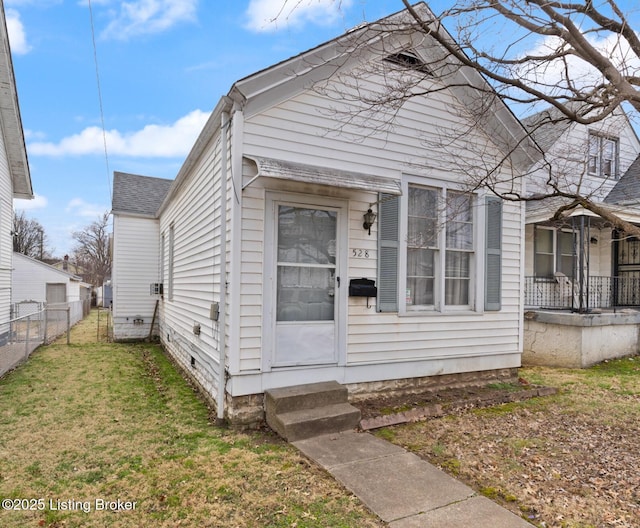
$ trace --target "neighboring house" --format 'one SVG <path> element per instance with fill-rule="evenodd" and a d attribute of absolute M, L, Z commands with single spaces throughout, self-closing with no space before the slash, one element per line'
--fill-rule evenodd
<path fill-rule="evenodd" d="M 86 271 L 83 267 L 71 261 L 68 255 L 65 255 L 62 260 L 56 260 L 50 263 L 50 265 L 59 270 L 78 276 L 83 277 Z"/>
<path fill-rule="evenodd" d="M 467 111 L 485 94 L 462 87 L 470 80 L 488 88 L 474 71 L 453 67 L 450 84 L 411 100 L 387 114 L 368 113 L 361 121 L 354 116 L 363 103 L 352 95 L 354 78 L 373 90 L 384 91 L 383 77 L 423 75 L 429 61 L 442 51 L 424 36 L 401 30 L 385 36 L 372 24 L 234 83 L 228 95 L 220 100 L 164 199 L 157 204 L 166 182 L 119 173 L 114 180 L 114 335 L 119 340 L 146 334 L 155 316 L 163 346 L 216 404 L 218 415 L 240 424 L 261 420 L 265 389 L 332 380 L 346 384 L 354 397 L 386 391 L 410 391 L 429 386 L 515 378 L 521 361 L 522 325 L 523 208 L 519 202 L 503 203 L 483 191 L 465 194 L 467 174 L 455 167 L 461 157 L 475 166 L 509 155 L 513 164 L 505 172 L 533 162 L 521 123 L 499 102 L 482 126 Z M 354 38 L 369 45 L 353 53 Z M 446 136 L 452 151 L 435 145 Z M 388 19 L 402 26 L 402 12 Z"/>
<path fill-rule="evenodd" d="M 607 358 L 637 352 L 639 344 L 635 324 L 640 321 L 634 314 L 599 314 L 628 308 L 640 308 L 640 247 L 635 239 L 621 236 L 608 221 L 591 212 L 578 207 L 554 219 L 554 212 L 568 200 L 555 198 L 529 203 L 526 216 L 525 289 L 525 307 L 530 311 L 527 316 L 524 356 L 526 362 L 578 366 L 585 366 Z M 544 192 L 544 184 L 550 173 L 561 188 L 579 190 L 580 194 L 589 197 L 600 206 L 630 222 L 640 224 L 640 190 L 634 177 L 638 170 L 637 158 L 640 153 L 640 142 L 626 114 L 621 109 L 603 121 L 589 126 L 558 120 L 558 110 L 546 110 L 522 121 L 545 152 L 545 160 L 532 167 L 527 187 L 531 193 Z M 549 310 L 562 310 L 586 316 L 548 312 Z"/>
<path fill-rule="evenodd" d="M 10 50 L 4 10 L 0 8 L 0 88 L 0 158 L 0 335 L 5 336 L 8 331 L 8 322 L 10 318 L 11 290 L 11 276 L 13 248 L 12 232 L 13 228 L 13 198 L 33 199 L 33 192 L 25 145 L 13 67 Z"/>
<path fill-rule="evenodd" d="M 62 309 L 70 306 L 72 313 L 72 323 L 78 322 L 90 307 L 91 291 L 91 285 L 83 282 L 81 278 L 72 274 L 61 271 L 52 266 L 40 261 L 19 253 L 14 253 L 13 258 L 12 289 L 12 303 L 16 315 L 21 315 L 21 305 L 29 306 L 35 304 L 51 307 L 55 305 Z"/>
<path fill-rule="evenodd" d="M 113 236 L 112 275 L 110 283 L 103 285 L 103 307 L 113 306 L 114 338 L 119 339 L 137 339 L 159 334 L 157 328 L 151 329 L 158 322 L 153 317 L 160 299 L 150 291 L 151 283 L 163 283 L 160 272 L 160 228 L 156 213 L 169 190 L 173 180 L 148 177 L 116 172 L 114 178 L 112 211 L 113 217 Z"/>

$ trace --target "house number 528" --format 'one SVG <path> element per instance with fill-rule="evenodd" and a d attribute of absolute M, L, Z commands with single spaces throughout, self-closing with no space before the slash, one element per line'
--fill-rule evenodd
<path fill-rule="evenodd" d="M 368 258 L 370 257 L 369 250 L 361 249 L 354 249 L 356 248 L 352 249 L 352 257 L 357 258 Z"/>

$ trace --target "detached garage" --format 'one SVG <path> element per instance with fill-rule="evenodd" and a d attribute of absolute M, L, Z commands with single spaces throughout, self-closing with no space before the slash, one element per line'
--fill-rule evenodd
<path fill-rule="evenodd" d="M 62 305 L 71 307 L 71 320 L 72 324 L 80 320 L 90 307 L 90 299 L 91 285 L 83 282 L 81 278 L 57 269 L 52 266 L 19 253 L 13 253 L 12 291 L 11 300 L 14 317 L 24 315 L 24 310 L 33 310 L 35 305 Z"/>

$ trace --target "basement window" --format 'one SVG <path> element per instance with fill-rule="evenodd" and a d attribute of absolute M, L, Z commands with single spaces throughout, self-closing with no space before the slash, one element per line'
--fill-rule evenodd
<path fill-rule="evenodd" d="M 389 55 L 384 60 L 389 63 L 394 64 L 403 68 L 412 70 L 429 75 L 433 74 L 431 70 L 422 59 L 413 53 L 408 51 L 401 51 L 401 52 Z"/>

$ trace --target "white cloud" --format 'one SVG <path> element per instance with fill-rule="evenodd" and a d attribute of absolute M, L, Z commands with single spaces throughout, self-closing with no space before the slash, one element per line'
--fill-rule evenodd
<path fill-rule="evenodd" d="M 41 195 L 35 194 L 34 198 L 30 200 L 26 199 L 13 199 L 14 208 L 17 210 L 22 210 L 24 211 L 29 210 L 42 209 L 46 207 L 48 203 L 47 198 Z"/>
<path fill-rule="evenodd" d="M 20 55 L 28 53 L 31 49 L 31 48 L 27 42 L 26 33 L 18 12 L 13 9 L 6 9 L 6 22 L 12 53 Z"/>
<path fill-rule="evenodd" d="M 148 125 L 139 131 L 123 133 L 117 130 L 106 131 L 107 151 L 109 155 L 116 155 L 138 157 L 157 157 L 161 158 L 182 157 L 188 154 L 195 140 L 209 117 L 208 113 L 199 110 L 195 110 L 170 125 Z M 29 155 L 57 156 L 72 155 L 87 155 L 104 154 L 104 140 L 101 128 L 93 126 L 84 129 L 80 133 L 64 138 L 57 143 L 45 142 L 35 142 L 27 144 Z"/>
<path fill-rule="evenodd" d="M 181 22 L 193 22 L 196 18 L 196 11 L 198 0 L 138 0 L 121 3 L 119 12 L 112 10 L 112 20 L 102 33 L 102 37 L 120 40 L 126 40 L 133 36 L 158 33 L 166 30 Z"/>
<path fill-rule="evenodd" d="M 88 203 L 83 198 L 73 198 L 68 204 L 65 210 L 67 213 L 86 218 L 99 219 L 106 212 L 110 210 L 110 208 L 102 205 Z"/>
<path fill-rule="evenodd" d="M 341 16 L 342 12 L 350 7 L 352 0 L 251 0 L 245 14 L 249 20 L 245 27 L 250 30 L 258 32 L 273 32 L 283 28 L 301 27 L 308 22 L 320 25 L 329 25 L 335 22 Z"/>

